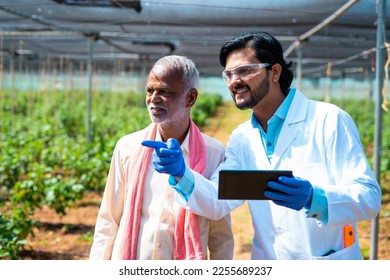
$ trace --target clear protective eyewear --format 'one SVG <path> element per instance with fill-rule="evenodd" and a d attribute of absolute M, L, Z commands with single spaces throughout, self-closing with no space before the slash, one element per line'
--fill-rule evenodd
<path fill-rule="evenodd" d="M 261 63 L 259 64 L 248 64 L 240 65 L 234 68 L 230 69 L 226 69 L 222 72 L 222 76 L 225 81 L 229 82 L 233 79 L 233 75 L 235 75 L 237 79 L 238 78 L 243 78 L 261 71 L 261 69 L 272 65 L 268 63 Z"/>

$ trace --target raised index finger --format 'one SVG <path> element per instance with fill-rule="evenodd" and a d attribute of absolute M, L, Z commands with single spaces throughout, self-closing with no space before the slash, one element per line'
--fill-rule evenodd
<path fill-rule="evenodd" d="M 150 140 L 144 140 L 141 144 L 144 146 L 156 149 L 164 148 L 168 148 L 167 147 L 166 143 L 160 141 Z"/>

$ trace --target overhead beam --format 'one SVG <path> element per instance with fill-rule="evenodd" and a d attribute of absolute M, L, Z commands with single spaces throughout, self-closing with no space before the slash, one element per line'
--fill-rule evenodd
<path fill-rule="evenodd" d="M 349 9 L 361 0 L 351 0 L 345 4 L 334 13 L 327 18 L 319 24 L 303 34 L 299 36 L 298 36 L 297 40 L 293 42 L 290 46 L 284 53 L 284 57 L 288 57 L 294 50 L 311 36 L 315 34 L 324 28 L 328 25 L 333 21 L 339 17 Z"/>
<path fill-rule="evenodd" d="M 357 54 L 351 56 L 346 58 L 335 61 L 330 62 L 332 65 L 333 66 L 344 64 L 357 59 L 361 57 L 363 57 L 372 52 L 376 52 L 375 48 L 371 48 L 373 49 L 366 50 Z M 302 71 L 304 74 L 309 73 L 325 70 L 327 67 L 327 65 L 326 64 L 315 67 L 306 69 Z M 326 61 L 329 63 L 329 60 Z"/>
<path fill-rule="evenodd" d="M 8 37 L 17 36 L 31 37 L 36 36 L 38 37 L 41 36 L 84 36 L 84 34 L 80 32 L 76 31 L 8 31 L 0 30 L 0 36 L 10 36 Z"/>

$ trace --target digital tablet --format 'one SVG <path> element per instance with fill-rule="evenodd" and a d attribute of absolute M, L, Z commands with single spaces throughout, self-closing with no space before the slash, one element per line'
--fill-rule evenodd
<path fill-rule="evenodd" d="M 271 180 L 276 180 L 280 176 L 285 176 L 292 177 L 292 171 L 286 170 L 221 170 L 219 173 L 219 178 L 218 199 L 227 199 L 250 200 L 268 200 L 268 198 L 264 196 L 264 192 L 267 187 L 267 182 Z"/>

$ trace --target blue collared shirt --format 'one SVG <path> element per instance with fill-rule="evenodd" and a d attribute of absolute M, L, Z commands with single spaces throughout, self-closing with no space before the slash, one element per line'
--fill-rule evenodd
<path fill-rule="evenodd" d="M 263 129 L 255 115 L 254 115 L 252 111 L 251 118 L 251 123 L 253 127 L 259 129 L 260 135 L 264 149 L 270 162 L 271 162 L 273 153 L 274 153 L 274 148 L 285 120 L 289 109 L 295 94 L 295 89 L 291 89 L 289 93 L 285 99 L 274 114 L 268 121 L 268 129 L 267 134 Z"/>

